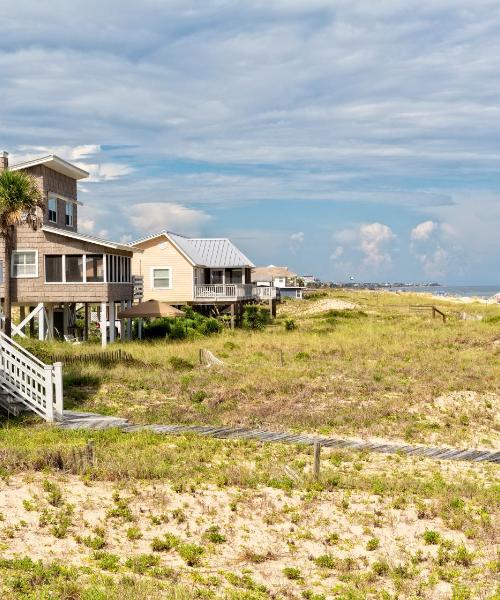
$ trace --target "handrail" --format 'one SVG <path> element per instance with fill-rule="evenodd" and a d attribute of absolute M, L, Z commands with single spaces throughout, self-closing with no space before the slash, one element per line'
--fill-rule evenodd
<path fill-rule="evenodd" d="M 47 365 L 5 334 L 0 331 L 0 387 L 47 421 L 53 421 L 54 417 L 61 418 L 63 411 L 63 394 L 62 363 L 58 362 L 51 365 Z"/>
<path fill-rule="evenodd" d="M 36 363 L 43 368 L 45 367 L 45 363 L 44 363 L 34 355 L 31 353 L 21 345 L 16 342 L 11 338 L 2 332 L 0 330 L 0 342 L 4 341 L 9 344 L 15 348 L 28 359 Z"/>

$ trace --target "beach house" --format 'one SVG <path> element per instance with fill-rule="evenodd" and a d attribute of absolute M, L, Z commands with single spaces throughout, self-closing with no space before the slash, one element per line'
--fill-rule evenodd
<path fill-rule="evenodd" d="M 145 300 L 153 299 L 166 302 L 174 306 L 191 305 L 208 314 L 228 312 L 234 317 L 238 318 L 244 303 L 256 300 L 256 287 L 252 282 L 251 272 L 254 267 L 252 261 L 227 238 L 193 238 L 167 231 L 162 231 L 138 240 L 131 244 L 132 249 L 142 251 L 134 255 L 132 266 L 133 275 L 141 287 L 141 297 Z"/>
<path fill-rule="evenodd" d="M 12 303 L 20 310 L 21 322 L 13 328 L 13 333 L 22 336 L 29 332 L 34 333 L 36 323 L 38 338 L 43 339 L 67 336 L 74 332 L 76 309 L 80 307 L 84 316 L 84 336 L 88 335 L 90 310 L 98 315 L 102 345 L 115 339 L 115 326 L 109 327 L 109 323 L 115 323 L 116 308 L 131 306 L 133 297 L 132 272 L 133 248 L 80 232 L 78 226 L 78 213 L 82 202 L 78 199 L 77 182 L 89 176 L 87 172 L 55 155 L 44 156 L 16 164 L 9 165 L 8 155 L 5 151 L 0 157 L 0 170 L 8 169 L 27 173 L 34 177 L 43 194 L 44 205 L 40 212 L 41 227 L 35 230 L 26 225 L 17 226 L 14 235 L 14 250 L 11 264 L 6 266 L 4 242 L 0 238 L 0 296 L 4 299 L 4 277 L 11 277 Z"/>

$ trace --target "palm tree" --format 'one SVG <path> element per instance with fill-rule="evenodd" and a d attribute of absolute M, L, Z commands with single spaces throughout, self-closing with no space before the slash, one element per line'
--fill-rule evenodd
<path fill-rule="evenodd" d="M 6 335 L 11 336 L 11 263 L 13 248 L 13 236 L 16 226 L 26 223 L 35 231 L 41 223 L 38 208 L 43 208 L 43 196 L 34 178 L 24 172 L 4 170 L 0 174 L 0 237 L 4 238 L 5 254 L 4 285 L 4 308 L 5 322 L 4 331 Z"/>

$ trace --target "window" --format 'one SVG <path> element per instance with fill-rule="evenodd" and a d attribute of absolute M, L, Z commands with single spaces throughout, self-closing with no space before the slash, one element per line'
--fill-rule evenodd
<path fill-rule="evenodd" d="M 226 282 L 228 282 L 232 284 L 241 284 L 243 281 L 243 273 L 241 269 L 228 269 L 230 270 L 226 270 Z"/>
<path fill-rule="evenodd" d="M 86 282 L 103 282 L 104 280 L 103 259 L 103 255 L 86 255 Z"/>
<path fill-rule="evenodd" d="M 73 227 L 73 221 L 74 223 L 73 216 L 74 206 L 72 202 L 65 202 L 65 225 L 71 227 Z"/>
<path fill-rule="evenodd" d="M 61 255 L 45 255 L 45 281 L 50 283 L 59 282 L 63 282 L 63 260 Z"/>
<path fill-rule="evenodd" d="M 218 270 L 211 270 L 210 279 L 210 283 L 213 284 L 221 284 L 223 283 L 224 275 L 224 271 L 222 270 L 216 269 Z"/>
<path fill-rule="evenodd" d="M 66 282 L 83 282 L 83 255 L 66 255 L 65 258 L 66 267 L 65 270 L 66 278 Z"/>
<path fill-rule="evenodd" d="M 48 202 L 48 218 L 49 222 L 56 223 L 57 223 L 57 198 L 53 197 L 49 197 Z"/>
<path fill-rule="evenodd" d="M 152 280 L 154 289 L 171 289 L 171 269 L 167 267 L 160 267 L 158 268 L 152 268 Z"/>
<path fill-rule="evenodd" d="M 37 258 L 37 252 L 34 250 L 28 250 L 26 251 L 14 251 L 12 257 L 12 269 L 11 271 L 12 277 L 18 278 L 29 277 L 38 277 Z"/>

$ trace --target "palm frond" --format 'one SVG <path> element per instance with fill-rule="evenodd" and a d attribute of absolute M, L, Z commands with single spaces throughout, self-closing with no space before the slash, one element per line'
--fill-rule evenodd
<path fill-rule="evenodd" d="M 23 223 L 27 223 L 35 230 L 40 224 L 41 220 L 38 209 L 43 208 L 43 195 L 35 178 L 27 174 L 20 171 L 7 171 L 0 172 L 0 234 L 5 235 L 14 227 Z"/>

